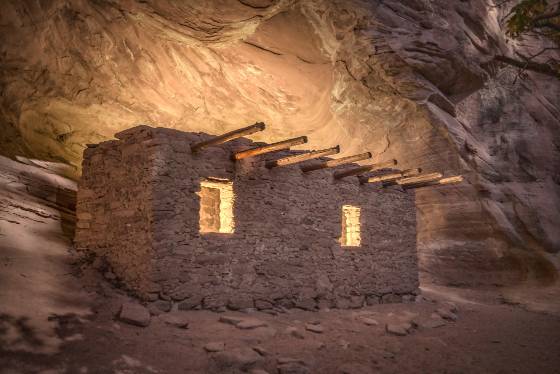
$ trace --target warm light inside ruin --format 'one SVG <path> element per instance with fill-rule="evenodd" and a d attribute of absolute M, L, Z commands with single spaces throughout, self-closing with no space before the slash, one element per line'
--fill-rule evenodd
<path fill-rule="evenodd" d="M 343 205 L 342 208 L 342 235 L 340 240 L 342 246 L 347 246 L 356 247 L 360 246 L 361 242 L 360 221 L 360 208 L 355 206 L 349 205 Z"/>
<path fill-rule="evenodd" d="M 205 233 L 211 232 L 222 233 L 234 233 L 234 223 L 233 204 L 234 200 L 233 183 L 227 180 L 211 179 L 201 180 L 200 192 L 198 193 L 200 197 L 200 219 L 199 224 L 200 228 L 200 232 Z"/>

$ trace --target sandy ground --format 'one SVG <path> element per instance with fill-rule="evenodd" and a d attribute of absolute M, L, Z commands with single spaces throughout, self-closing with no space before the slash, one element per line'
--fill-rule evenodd
<path fill-rule="evenodd" d="M 71 212 L 66 206 L 67 195 L 76 185 L 44 169 L 0 159 L 0 334 L 0 373 L 225 373 L 261 369 L 269 373 L 558 373 L 560 369 L 560 294 L 558 287 L 536 288 L 527 286 L 505 289 L 472 290 L 423 285 L 423 300 L 408 304 L 385 304 L 357 310 L 328 310 L 309 312 L 296 309 L 273 315 L 257 311 L 216 313 L 205 311 L 174 311 L 151 317 L 149 327 L 139 327 L 120 321 L 118 317 L 121 304 L 132 301 L 126 294 L 109 283 L 91 267 L 83 264 L 72 251 L 68 237 Z M 429 327 L 433 314 L 438 308 L 450 308 L 446 301 L 453 301 L 458 309 L 456 321 L 447 320 L 439 327 Z M 242 329 L 219 320 L 224 317 L 239 317 L 263 325 L 250 329 Z M 410 327 L 403 337 L 387 332 L 387 324 L 401 326 L 409 323 Z M 30 183 L 43 185 L 39 190 L 29 188 Z M 308 331 L 319 327 L 323 332 Z"/>

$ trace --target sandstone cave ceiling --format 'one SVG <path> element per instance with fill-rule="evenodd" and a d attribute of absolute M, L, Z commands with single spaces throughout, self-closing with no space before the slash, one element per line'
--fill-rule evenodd
<path fill-rule="evenodd" d="M 267 132 L 254 135 L 253 140 L 270 142 L 301 135 L 310 137 L 306 148 L 325 148 L 340 144 L 343 155 L 366 151 L 374 152 L 376 162 L 396 157 L 402 168 L 414 167 L 466 176 L 467 184 L 442 190 L 417 192 L 419 260 L 425 273 L 447 283 L 464 281 L 462 274 L 476 268 L 479 274 L 473 283 L 505 283 L 525 277 L 530 273 L 548 274 L 560 246 L 559 147 L 560 90 L 558 83 L 537 75 L 513 85 L 514 72 L 493 62 L 494 54 L 530 49 L 530 45 L 507 42 L 499 23 L 499 10 L 481 1 L 410 0 L 362 1 L 223 0 L 203 1 L 52 1 L 8 1 L 0 14 L 1 39 L 0 48 L 0 112 L 2 153 L 11 157 L 22 156 L 65 163 L 78 176 L 84 145 L 112 138 L 113 134 L 139 123 L 217 134 L 260 121 L 267 123 Z"/>

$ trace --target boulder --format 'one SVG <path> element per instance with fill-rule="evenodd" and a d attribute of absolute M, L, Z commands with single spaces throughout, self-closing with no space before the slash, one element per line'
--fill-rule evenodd
<path fill-rule="evenodd" d="M 390 334 L 396 335 L 399 336 L 404 336 L 408 335 L 409 331 L 412 327 L 413 326 L 409 323 L 387 323 L 386 326 L 386 331 Z"/>
<path fill-rule="evenodd" d="M 119 315 L 119 319 L 124 322 L 136 326 L 145 327 L 149 325 L 151 318 L 148 309 L 141 305 L 134 303 L 127 302 L 122 304 L 121 309 Z"/>
<path fill-rule="evenodd" d="M 252 349 L 247 347 L 241 347 L 218 352 L 213 355 L 211 365 L 215 367 L 217 372 L 229 372 L 233 370 L 247 371 L 263 361 L 263 358 L 256 352 Z"/>
<path fill-rule="evenodd" d="M 324 332 L 325 330 L 323 326 L 316 324 L 306 324 L 305 327 L 306 330 L 315 333 L 320 334 Z"/>
<path fill-rule="evenodd" d="M 444 319 L 452 321 L 456 321 L 459 319 L 458 318 L 457 314 L 454 313 L 447 309 L 441 308 L 437 308 L 439 309 L 436 309 L 435 313 L 442 317 Z"/>
<path fill-rule="evenodd" d="M 225 348 L 225 343 L 223 342 L 209 342 L 203 347 L 205 351 L 210 352 L 208 353 L 220 352 L 224 350 Z"/>

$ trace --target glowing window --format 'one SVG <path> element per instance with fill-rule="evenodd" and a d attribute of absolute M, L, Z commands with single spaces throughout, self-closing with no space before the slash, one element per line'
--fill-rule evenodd
<path fill-rule="evenodd" d="M 355 206 L 347 205 L 342 205 L 342 235 L 340 240 L 342 246 L 349 246 L 356 247 L 360 246 L 361 242 L 360 221 L 360 208 Z"/>
<path fill-rule="evenodd" d="M 234 223 L 233 206 L 234 200 L 233 183 L 227 180 L 213 179 L 201 180 L 200 192 L 198 194 L 200 197 L 200 217 L 199 226 L 202 233 L 214 232 L 221 233 L 234 233 Z"/>

